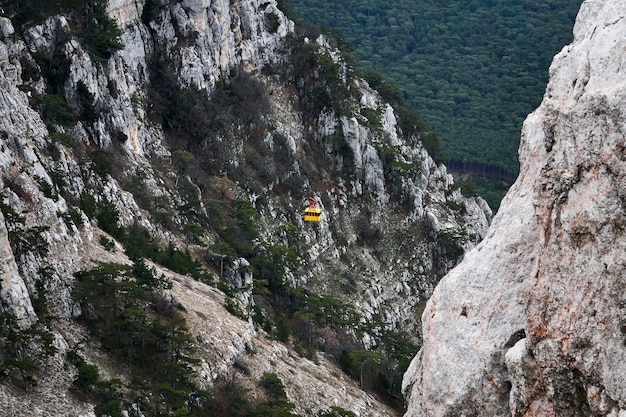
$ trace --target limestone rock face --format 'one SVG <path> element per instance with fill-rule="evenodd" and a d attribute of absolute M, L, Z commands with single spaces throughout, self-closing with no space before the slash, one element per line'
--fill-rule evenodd
<path fill-rule="evenodd" d="M 626 79 L 621 68 L 626 56 L 626 2 L 587 1 L 582 5 L 574 29 L 574 41 L 556 56 L 550 70 L 550 80 L 541 106 L 525 120 L 520 148 L 521 174 L 501 205 L 485 240 L 467 255 L 462 263 L 440 281 L 422 316 L 424 344 L 405 376 L 404 389 L 409 404 L 406 416 L 616 416 L 626 414 L 626 358 L 624 317 L 626 312 L 625 217 L 626 178 L 624 120 L 626 108 Z"/>
<path fill-rule="evenodd" d="M 9 415 L 94 415 L 93 406 L 68 392 L 75 377 L 69 370 L 66 352 L 90 337 L 76 320 L 81 308 L 72 298 L 75 272 L 93 267 L 97 262 L 130 263 L 123 246 L 113 236 L 117 227 L 136 227 L 164 248 L 192 253 L 228 291 L 223 292 L 165 270 L 161 272 L 174 281 L 170 295 L 183 306 L 202 355 L 198 370 L 203 388 L 237 373 L 254 382 L 266 371 L 276 371 L 288 385 L 288 396 L 302 415 L 316 415 L 332 406 L 342 406 L 360 416 L 389 416 L 395 413 L 363 390 L 320 352 L 320 364 L 299 357 L 289 345 L 273 340 L 251 319 L 257 289 L 267 277 L 254 276 L 254 257 L 289 247 L 297 258 L 285 271 L 284 283 L 350 303 L 376 329 L 365 335 L 345 329 L 351 343 L 374 348 L 386 331 L 416 331 L 415 309 L 430 295 L 437 280 L 486 234 L 492 212 L 482 198 L 464 198 L 444 166 L 432 160 L 416 133 L 403 132 L 394 110 L 364 81 L 357 78 L 323 36 L 298 33 L 273 0 L 109 0 L 104 10 L 121 31 L 114 48 L 102 51 L 78 32 L 80 13 L 50 16 L 15 29 L 10 18 L 0 16 L 0 312 L 13 316 L 21 326 L 42 326 L 51 332 L 56 349 L 36 377 L 41 383 L 24 399 L 8 385 L 0 385 L 0 403 Z M 324 213 L 320 224 L 306 224 L 302 219 L 303 203 L 310 194 L 319 199 Z M 85 355 L 109 377 L 121 373 L 98 347 L 87 346 Z M 330 330 L 312 340 L 322 346 L 342 347 Z M 105 47 L 111 39 L 99 32 Z"/>

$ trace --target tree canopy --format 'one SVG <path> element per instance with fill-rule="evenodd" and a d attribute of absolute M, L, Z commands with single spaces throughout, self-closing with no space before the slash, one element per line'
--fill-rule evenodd
<path fill-rule="evenodd" d="M 572 39 L 572 26 L 582 0 L 546 0 L 542 2 L 501 0 L 397 0 L 393 2 L 378 0 L 291 0 L 303 20 L 328 28 L 340 28 L 351 43 L 361 69 L 379 71 L 391 83 L 398 85 L 405 93 L 405 98 L 419 111 L 430 130 L 439 132 L 451 159 L 499 167 L 513 173 L 518 171 L 517 151 L 522 120 L 539 105 L 548 80 L 548 70 L 552 57 Z"/>

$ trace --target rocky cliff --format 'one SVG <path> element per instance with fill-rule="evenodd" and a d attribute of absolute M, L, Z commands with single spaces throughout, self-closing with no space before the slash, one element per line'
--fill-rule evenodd
<path fill-rule="evenodd" d="M 487 238 L 439 283 L 422 316 L 424 344 L 404 378 L 404 389 L 409 402 L 407 416 L 616 416 L 626 413 L 624 297 L 624 140 L 625 80 L 622 67 L 626 50 L 626 3 L 589 0 L 582 5 L 574 29 L 574 41 L 556 56 L 550 68 L 550 80 L 541 106 L 525 120 L 520 148 L 521 173 L 495 217 Z"/>
<path fill-rule="evenodd" d="M 389 377 L 373 374 L 391 394 L 397 387 L 391 376 L 402 370 L 395 357 L 409 346 L 401 333 L 418 329 L 415 312 L 442 275 L 484 236 L 492 214 L 482 199 L 464 198 L 443 165 L 434 162 L 422 145 L 418 126 L 398 118 L 394 109 L 354 73 L 350 60 L 315 30 L 298 31 L 273 0 L 220 0 L 75 2 L 67 0 L 54 5 L 35 1 L 7 2 L 0 18 L 0 184 L 2 188 L 0 228 L 3 384 L 0 388 L 0 404 L 11 415 L 81 415 L 134 413 L 156 408 L 165 413 L 215 410 L 240 394 L 250 403 L 273 407 L 293 405 L 300 415 L 316 415 L 335 406 L 368 417 L 395 413 L 357 385 L 367 386 L 367 367 L 388 365 Z M 140 352 L 171 350 L 165 369 L 166 389 L 137 384 L 136 365 L 145 359 Z M 321 223 L 305 224 L 301 215 L 309 195 L 324 209 Z M 192 338 L 174 337 L 159 326 L 183 330 L 177 322 L 160 321 L 182 315 Z M 336 365 L 343 351 L 347 355 L 343 365 L 360 384 L 348 378 Z M 229 394 L 204 394 L 221 384 Z M 194 369 L 193 383 L 185 376 L 187 367 Z M 193 347 L 197 361 L 182 354 Z M 267 395 L 259 394 L 259 380 L 264 381 Z M 181 387 L 196 387 L 185 398 Z M 97 327 L 111 318 L 112 328 Z"/>

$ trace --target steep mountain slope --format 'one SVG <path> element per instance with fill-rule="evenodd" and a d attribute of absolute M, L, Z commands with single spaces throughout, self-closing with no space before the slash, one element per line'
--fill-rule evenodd
<path fill-rule="evenodd" d="M 624 326 L 624 123 L 624 77 L 621 69 L 626 49 L 626 2 L 585 1 L 574 26 L 574 41 L 556 56 L 550 69 L 550 80 L 542 105 L 525 120 L 519 156 L 523 165 L 519 178 L 504 201 L 485 240 L 439 283 L 423 314 L 424 345 L 405 376 L 404 385 L 409 402 L 407 416 L 449 416 L 470 415 L 493 416 L 617 416 L 626 413 Z"/>
<path fill-rule="evenodd" d="M 442 275 L 486 233 L 491 212 L 482 199 L 464 199 L 443 166 L 435 164 L 421 145 L 417 129 L 400 129 L 395 113 L 364 81 L 356 79 L 338 51 L 317 33 L 296 31 L 273 1 L 138 1 L 80 2 L 62 1 L 63 13 L 51 14 L 36 1 L 6 3 L 0 22 L 0 177 L 2 188 L 0 243 L 2 250 L 0 347 L 4 368 L 0 396 L 3 409 L 15 415 L 88 415 L 140 411 L 226 414 L 227 405 L 243 404 L 236 395 L 257 406 L 312 416 L 336 406 L 362 415 L 382 416 L 395 414 L 342 373 L 335 362 L 344 354 L 342 365 L 364 386 L 383 380 L 389 393 L 399 390 L 393 376 L 402 371 L 397 354 L 410 348 L 401 331 L 418 332 L 415 312 Z M 305 224 L 301 216 L 308 196 L 315 197 L 325 212 L 319 225 Z"/>

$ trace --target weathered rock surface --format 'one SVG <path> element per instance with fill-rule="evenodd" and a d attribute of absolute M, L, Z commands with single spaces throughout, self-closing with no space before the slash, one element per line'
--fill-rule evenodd
<path fill-rule="evenodd" d="M 626 53 L 626 2 L 589 0 L 582 5 L 574 29 L 574 41 L 556 56 L 550 70 L 550 80 L 541 106 L 525 120 L 520 149 L 521 175 L 504 200 L 485 240 L 439 283 L 422 316 L 424 344 L 405 376 L 404 387 L 409 403 L 406 416 L 620 416 L 626 414 L 625 279 L 625 143 L 626 79 L 622 68 Z"/>
<path fill-rule="evenodd" d="M 352 302 L 366 319 L 394 330 L 416 330 L 415 308 L 429 296 L 437 280 L 457 261 L 459 253 L 474 246 L 485 234 L 492 213 L 482 199 L 463 197 L 444 166 L 434 162 L 416 137 L 402 132 L 392 108 L 362 80 L 347 81 L 339 55 L 323 38 L 295 40 L 294 27 L 272 0 L 215 0 L 155 1 L 111 0 L 105 10 L 117 23 L 123 48 L 98 57 L 75 31 L 71 16 L 58 15 L 16 31 L 10 19 L 0 16 L 0 203 L 0 313 L 12 313 L 23 327 L 41 321 L 33 307 L 45 292 L 56 353 L 37 373 L 39 384 L 27 393 L 9 384 L 0 385 L 0 410 L 10 415 L 94 416 L 93 406 L 70 391 L 76 370 L 67 363 L 66 352 L 90 337 L 75 319 L 79 308 L 70 296 L 76 271 L 92 267 L 97 261 L 128 263 L 121 244 L 98 228 L 99 222 L 81 203 L 89 195 L 93 204 L 110 203 L 119 214 L 119 226 L 140 225 L 158 242 L 195 253 L 251 307 L 253 279 L 247 259 L 237 257 L 230 265 L 209 264 L 224 257 L 210 249 L 227 232 L 220 226 L 201 228 L 194 242 L 182 229 L 194 222 L 182 212 L 185 207 L 197 208 L 206 221 L 208 203 L 241 200 L 252 203 L 256 216 L 257 245 L 290 245 L 297 248 L 302 267 L 286 273 L 289 283 Z M 300 357 L 286 345 L 269 339 L 253 324 L 227 313 L 222 292 L 166 271 L 174 280 L 173 296 L 187 309 L 187 319 L 202 352 L 201 381 L 206 388 L 218 378 L 237 374 L 235 363 L 244 360 L 249 366 L 248 383 L 254 384 L 265 370 L 273 370 L 287 385 L 287 395 L 303 415 L 313 415 L 335 404 L 363 416 L 386 416 L 395 414 L 349 379 L 322 353 L 318 364 Z M 245 74 L 244 80 L 260 94 L 242 102 L 265 107 L 259 120 L 233 122 L 228 114 L 214 124 L 228 126 L 207 140 L 199 131 L 195 156 L 177 136 L 185 128 L 166 126 L 155 109 L 156 84 L 168 82 L 158 94 L 177 92 L 180 103 L 168 102 L 170 111 L 195 99 L 198 108 L 229 83 L 234 74 Z M 306 81 L 322 90 L 321 71 L 336 68 L 343 71 L 332 78 L 352 95 L 353 103 L 339 115 L 328 106 L 313 116 L 306 113 L 313 100 L 301 94 Z M 329 58 L 309 75 L 298 73 L 288 53 L 294 45 Z M 85 346 L 85 356 L 108 376 L 126 377 L 98 346 Z M 325 216 L 318 226 L 304 225 L 301 214 L 307 193 L 320 198 Z M 188 173 L 176 155 L 194 159 L 208 178 Z M 49 115 L 50 110 L 65 110 L 65 123 Z M 115 249 L 112 253 L 103 248 L 101 238 Z"/>

